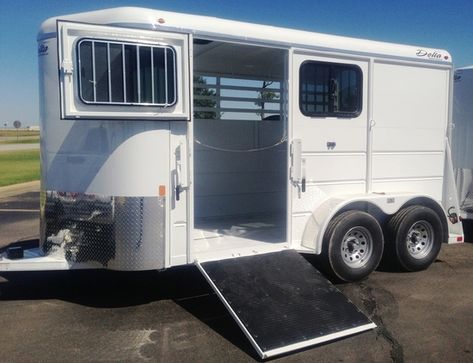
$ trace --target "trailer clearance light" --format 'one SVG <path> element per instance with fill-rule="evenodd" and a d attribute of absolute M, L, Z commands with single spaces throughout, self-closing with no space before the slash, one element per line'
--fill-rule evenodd
<path fill-rule="evenodd" d="M 166 189 L 165 185 L 159 185 L 159 186 L 158 190 L 159 189 L 158 193 L 159 197 L 164 197 L 166 194 Z"/>
<path fill-rule="evenodd" d="M 461 236 L 457 236 L 457 242 L 463 242 L 463 237 Z"/>

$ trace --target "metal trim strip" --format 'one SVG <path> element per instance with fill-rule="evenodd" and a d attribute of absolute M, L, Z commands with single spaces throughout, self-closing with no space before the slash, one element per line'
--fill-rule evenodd
<path fill-rule="evenodd" d="M 297 350 L 314 345 L 333 340 L 343 337 L 355 334 L 372 329 L 377 328 L 376 324 L 372 323 L 368 324 L 354 328 L 331 334 L 321 337 L 316 338 L 306 341 L 289 345 L 287 346 L 271 350 L 264 352 L 264 356 L 261 358 L 268 358 L 295 350 Z"/>

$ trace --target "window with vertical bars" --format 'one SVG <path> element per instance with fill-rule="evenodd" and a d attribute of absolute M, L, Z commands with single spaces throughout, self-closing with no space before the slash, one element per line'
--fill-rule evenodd
<path fill-rule="evenodd" d="M 174 49 L 169 46 L 159 46 L 142 44 L 84 39 L 78 42 L 79 93 L 80 99 L 87 104 L 100 104 L 152 106 L 168 107 L 176 104 L 176 55 Z"/>
<path fill-rule="evenodd" d="M 312 61 L 305 61 L 300 68 L 300 81 L 299 98 L 300 109 L 303 114 L 307 116 L 330 117 L 356 117 L 361 112 L 362 106 L 362 70 L 356 65 L 332 63 Z"/>

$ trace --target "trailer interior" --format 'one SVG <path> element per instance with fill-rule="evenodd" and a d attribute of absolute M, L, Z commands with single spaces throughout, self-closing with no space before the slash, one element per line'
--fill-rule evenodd
<path fill-rule="evenodd" d="M 287 52 L 280 49 L 196 39 L 194 43 L 194 111 L 193 115 L 194 135 L 194 220 L 193 253 L 201 260 L 211 259 L 229 252 L 255 248 L 259 251 L 281 249 L 287 242 L 287 115 L 284 111 L 286 96 L 285 85 Z"/>

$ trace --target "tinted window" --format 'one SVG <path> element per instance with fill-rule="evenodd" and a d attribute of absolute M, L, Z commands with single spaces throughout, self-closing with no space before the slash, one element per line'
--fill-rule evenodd
<path fill-rule="evenodd" d="M 139 102 L 138 100 L 137 83 L 137 70 L 136 45 L 125 45 L 124 49 L 125 51 L 125 60 L 124 67 L 125 71 L 125 75 L 126 103 L 135 103 Z"/>
<path fill-rule="evenodd" d="M 355 117 L 361 112 L 362 90 L 362 76 L 361 69 L 354 65 L 338 64 L 321 62 L 309 61 L 302 64 L 300 68 L 300 109 L 303 114 L 309 116 L 314 116 Z"/>
<path fill-rule="evenodd" d="M 169 106 L 176 102 L 176 59 L 174 49 L 166 46 L 154 46 L 139 44 L 91 40 L 81 40 L 78 47 L 79 77 L 80 82 L 79 87 L 80 98 L 86 103 L 107 104 L 123 104 Z"/>
<path fill-rule="evenodd" d="M 153 103 L 153 93 L 152 86 L 153 76 L 152 74 L 153 70 L 151 66 L 151 47 L 145 47 L 139 46 L 140 57 L 139 55 L 140 63 L 140 97 L 142 102 L 149 103 Z"/>
<path fill-rule="evenodd" d="M 97 43 L 97 41 L 94 45 L 95 61 L 95 79 L 96 101 L 101 102 L 109 102 L 109 94 L 108 65 L 108 55 L 107 44 L 103 43 Z"/>
<path fill-rule="evenodd" d="M 123 65 L 122 44 L 110 44 L 110 59 L 111 93 L 111 102 L 124 102 L 123 71 Z"/>
<path fill-rule="evenodd" d="M 91 42 L 85 42 L 80 44 L 80 61 L 79 66 L 80 76 L 81 92 L 81 96 L 84 101 L 94 101 L 94 92 L 93 81 L 94 77 L 93 74 L 92 51 L 92 46 Z"/>

